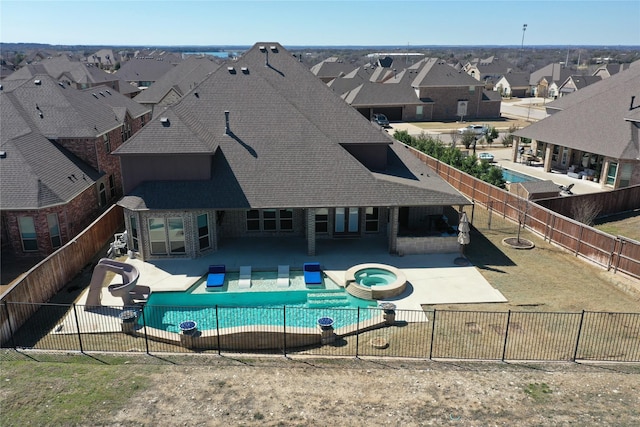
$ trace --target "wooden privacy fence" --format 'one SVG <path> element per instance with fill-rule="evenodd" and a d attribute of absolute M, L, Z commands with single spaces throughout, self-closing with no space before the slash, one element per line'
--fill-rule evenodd
<path fill-rule="evenodd" d="M 121 207 L 115 205 L 110 208 L 78 235 L 62 247 L 32 268 L 1 295 L 0 301 L 7 302 L 40 303 L 46 302 L 58 292 L 80 272 L 112 238 L 114 234 L 124 226 L 123 212 Z M 37 305 L 32 305 L 29 309 L 14 313 L 10 319 L 3 317 L 0 326 L 0 342 L 4 342 L 10 337 L 10 328 L 8 322 L 15 328 L 19 328 L 37 310 Z"/>
<path fill-rule="evenodd" d="M 574 254 L 615 273 L 622 272 L 636 278 L 640 278 L 640 242 L 621 236 L 614 236 L 581 223 L 555 212 L 536 203 L 513 194 L 478 179 L 425 154 L 413 148 L 409 147 L 416 156 L 433 169 L 452 186 L 476 203 L 482 205 L 494 213 L 521 224 L 526 228 L 543 237 L 543 239 L 566 249 Z"/>
<path fill-rule="evenodd" d="M 580 195 L 575 195 L 571 197 L 559 197 L 546 199 L 536 200 L 536 203 L 558 213 L 566 216 L 571 214 L 575 207 L 587 204 L 591 205 L 599 209 L 599 215 L 609 215 L 632 210 L 640 208 L 640 185 L 632 186 L 605 192 Z"/>

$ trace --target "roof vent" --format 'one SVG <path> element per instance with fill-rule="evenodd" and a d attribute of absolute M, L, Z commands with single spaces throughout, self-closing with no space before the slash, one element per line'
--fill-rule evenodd
<path fill-rule="evenodd" d="M 100 95 L 104 97 L 105 97 L 104 93 L 103 92 L 99 92 Z"/>
<path fill-rule="evenodd" d="M 241 70 L 243 74 L 249 74 L 249 71 L 247 67 L 241 67 Z"/>
<path fill-rule="evenodd" d="M 106 92 L 106 93 L 110 95 L 111 95 L 111 93 L 108 89 L 104 91 Z"/>
<path fill-rule="evenodd" d="M 259 50 L 262 52 L 266 52 L 266 47 L 262 45 L 260 47 L 259 45 Z"/>
<path fill-rule="evenodd" d="M 226 68 L 230 74 L 236 74 L 236 71 L 234 67 L 230 66 Z"/>
<path fill-rule="evenodd" d="M 98 99 L 98 97 L 96 93 L 92 93 L 93 96 L 97 99 Z"/>
<path fill-rule="evenodd" d="M 41 85 L 41 80 L 37 79 L 35 81 L 34 79 L 34 84 L 37 85 Z"/>
<path fill-rule="evenodd" d="M 160 120 L 163 126 L 169 126 L 170 124 L 169 118 L 167 117 L 161 117 Z"/>
<path fill-rule="evenodd" d="M 62 82 L 58 82 L 58 85 L 63 88 L 65 88 L 64 84 Z"/>
<path fill-rule="evenodd" d="M 0 151 L 0 158 L 5 158 L 7 157 L 6 152 L 7 151 Z"/>
<path fill-rule="evenodd" d="M 271 45 L 270 48 L 271 51 L 275 53 L 279 52 L 278 51 L 278 50 L 277 46 L 273 45 Z"/>
<path fill-rule="evenodd" d="M 229 118 L 230 112 L 228 111 L 226 111 L 224 112 L 225 116 L 225 134 L 228 135 L 231 133 L 230 129 Z"/>

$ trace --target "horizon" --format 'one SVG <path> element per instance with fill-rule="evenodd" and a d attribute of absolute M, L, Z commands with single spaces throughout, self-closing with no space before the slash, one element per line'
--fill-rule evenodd
<path fill-rule="evenodd" d="M 0 39 L 3 43 L 46 44 L 56 46 L 162 46 L 166 47 L 251 46 L 263 39 L 294 47 L 408 47 L 468 47 L 479 46 L 524 48 L 539 47 L 640 47 L 640 2 L 636 0 L 536 1 L 471 0 L 451 1 L 352 0 L 343 2 L 326 0 L 292 1 L 275 0 L 255 1 L 244 0 L 234 1 L 205 0 L 180 2 L 143 0 L 128 1 L 2 0 L 0 4 Z M 550 18 L 542 19 L 540 5 L 551 4 L 554 16 L 570 17 L 557 24 Z"/>

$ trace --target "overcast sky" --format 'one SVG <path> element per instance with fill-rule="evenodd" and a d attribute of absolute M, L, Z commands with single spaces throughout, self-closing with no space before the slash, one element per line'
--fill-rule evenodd
<path fill-rule="evenodd" d="M 334 46 L 478 45 L 521 46 L 524 34 L 524 45 L 559 45 L 640 46 L 640 0 L 624 1 L 555 0 L 517 1 L 398 1 L 394 0 L 374 1 L 309 1 L 301 0 L 279 1 L 218 1 L 212 0 L 190 1 L 106 1 L 102 0 L 62 1 L 0 0 L 0 39 L 4 42 L 26 42 L 71 45 L 160 45 L 173 46 L 196 45 L 252 45 L 259 41 L 275 41 L 287 46 L 321 45 Z"/>

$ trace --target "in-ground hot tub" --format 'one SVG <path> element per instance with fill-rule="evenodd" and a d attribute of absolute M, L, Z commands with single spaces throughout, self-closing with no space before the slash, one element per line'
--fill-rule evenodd
<path fill-rule="evenodd" d="M 396 296 L 404 292 L 406 285 L 406 276 L 397 268 L 388 265 L 371 263 L 369 264 L 362 264 L 354 266 L 347 270 L 345 274 L 345 287 L 348 293 L 361 299 L 374 300 L 389 298 Z"/>

